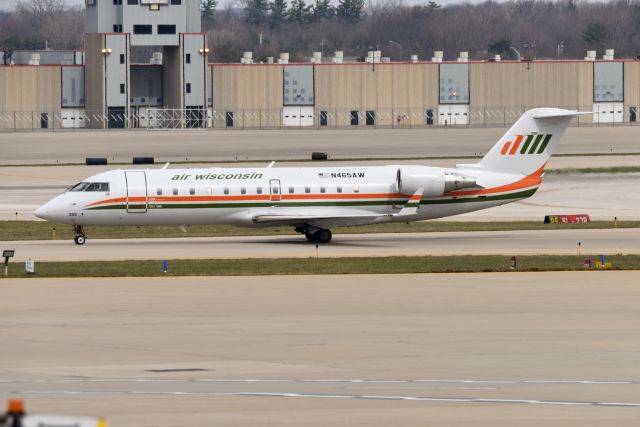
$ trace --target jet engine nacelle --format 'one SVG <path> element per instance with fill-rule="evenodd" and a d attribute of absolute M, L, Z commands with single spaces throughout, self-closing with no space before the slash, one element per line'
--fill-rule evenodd
<path fill-rule="evenodd" d="M 446 172 L 441 169 L 428 167 L 403 167 L 398 169 L 396 179 L 397 190 L 404 195 L 413 195 L 419 188 L 423 188 L 423 197 L 436 197 L 452 191 L 476 186 L 476 178 L 452 172 Z"/>

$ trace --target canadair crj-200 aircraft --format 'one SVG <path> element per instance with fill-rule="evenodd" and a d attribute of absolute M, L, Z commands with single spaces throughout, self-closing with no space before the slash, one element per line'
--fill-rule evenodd
<path fill-rule="evenodd" d="M 450 216 L 497 206 L 527 198 L 535 193 L 541 183 L 544 168 L 572 118 L 583 113 L 553 108 L 537 108 L 525 112 L 479 163 L 458 165 L 454 168 L 403 165 L 377 166 L 278 168 L 235 168 L 115 170 L 97 174 L 74 186 L 36 210 L 36 216 L 51 221 L 74 225 L 76 244 L 85 244 L 84 226 L 115 225 L 139 226 L 156 225 L 227 224 L 250 227 L 290 226 L 311 241 L 325 243 L 332 239 L 332 227 L 397 222 L 412 222 Z"/>

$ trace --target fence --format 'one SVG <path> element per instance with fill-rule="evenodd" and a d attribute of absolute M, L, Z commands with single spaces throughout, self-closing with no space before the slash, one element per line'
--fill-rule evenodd
<path fill-rule="evenodd" d="M 355 107 L 348 109 L 326 109 L 310 107 L 289 107 L 274 109 L 239 109 L 231 111 L 206 110 L 195 108 L 182 110 L 157 108 L 133 107 L 128 115 L 120 108 L 108 113 L 78 109 L 71 109 L 59 111 L 0 112 L 0 131 L 49 131 L 83 129 L 116 129 L 120 128 L 167 129 L 201 128 L 216 129 L 260 129 L 313 128 L 317 129 L 348 128 L 416 128 L 443 127 L 507 127 L 514 123 L 529 107 L 475 107 L 452 105 L 423 108 L 401 108 L 368 110 Z M 617 104 L 595 104 L 586 106 L 564 106 L 559 108 L 576 109 L 582 111 L 593 111 L 595 105 L 599 114 L 579 116 L 573 119 L 572 126 L 638 126 L 640 106 Z"/>

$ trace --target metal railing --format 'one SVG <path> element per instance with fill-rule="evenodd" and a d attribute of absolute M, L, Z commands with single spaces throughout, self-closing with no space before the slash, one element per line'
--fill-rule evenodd
<path fill-rule="evenodd" d="M 136 107 L 131 113 L 92 111 L 79 109 L 56 111 L 18 111 L 0 112 L 0 132 L 25 131 L 52 131 L 90 129 L 213 129 L 274 129 L 399 128 L 486 127 L 508 127 L 518 119 L 529 107 L 472 107 L 456 105 L 422 108 L 402 108 L 367 110 L 357 108 L 327 109 L 313 107 L 261 109 L 238 109 L 231 111 L 220 111 L 213 109 L 186 109 L 182 110 L 146 107 Z M 635 126 L 639 124 L 640 106 L 602 104 L 599 114 L 579 116 L 573 119 L 572 126 Z M 557 106 L 561 108 L 584 111 L 593 111 L 593 105 L 583 106 Z"/>

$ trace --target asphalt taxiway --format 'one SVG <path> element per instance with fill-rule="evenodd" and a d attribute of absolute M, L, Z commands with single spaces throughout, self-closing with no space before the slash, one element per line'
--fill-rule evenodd
<path fill-rule="evenodd" d="M 550 230 L 523 231 L 455 232 L 376 234 L 336 234 L 330 244 L 320 245 L 318 255 L 324 257 L 412 256 L 419 255 L 467 255 L 501 254 L 512 255 L 554 254 L 640 254 L 640 229 L 575 229 L 559 230 L 550 225 Z M 91 240 L 90 234 L 84 246 L 75 245 L 72 240 L 26 241 L 0 242 L 2 248 L 16 250 L 14 261 L 20 262 L 30 258 L 36 261 L 83 261 L 149 259 L 167 260 L 176 259 L 247 258 L 304 258 L 316 256 L 316 246 L 299 235 L 277 236 L 255 236 L 204 238 L 110 239 Z"/>
<path fill-rule="evenodd" d="M 117 427 L 216 425 L 235 426 L 295 425 L 440 426 L 637 426 L 640 421 L 640 344 L 638 340 L 640 292 L 638 272 L 555 272 L 547 273 L 512 273 L 255 277 L 228 277 L 2 280 L 0 398 L 26 398 L 28 411 L 103 415 Z"/>
<path fill-rule="evenodd" d="M 133 156 L 153 156 L 159 161 L 178 161 L 187 159 L 196 161 L 241 160 L 308 159 L 313 151 L 328 152 L 333 158 L 356 158 L 469 156 L 485 154 L 507 130 L 506 128 L 431 128 L 427 129 L 326 129 L 240 130 L 112 131 L 17 132 L 0 132 L 1 164 L 34 164 L 83 163 L 86 157 L 105 157 L 111 162 L 130 162 Z M 612 153 L 640 153 L 638 138 L 640 126 L 569 127 L 557 150 L 557 154 Z"/>

